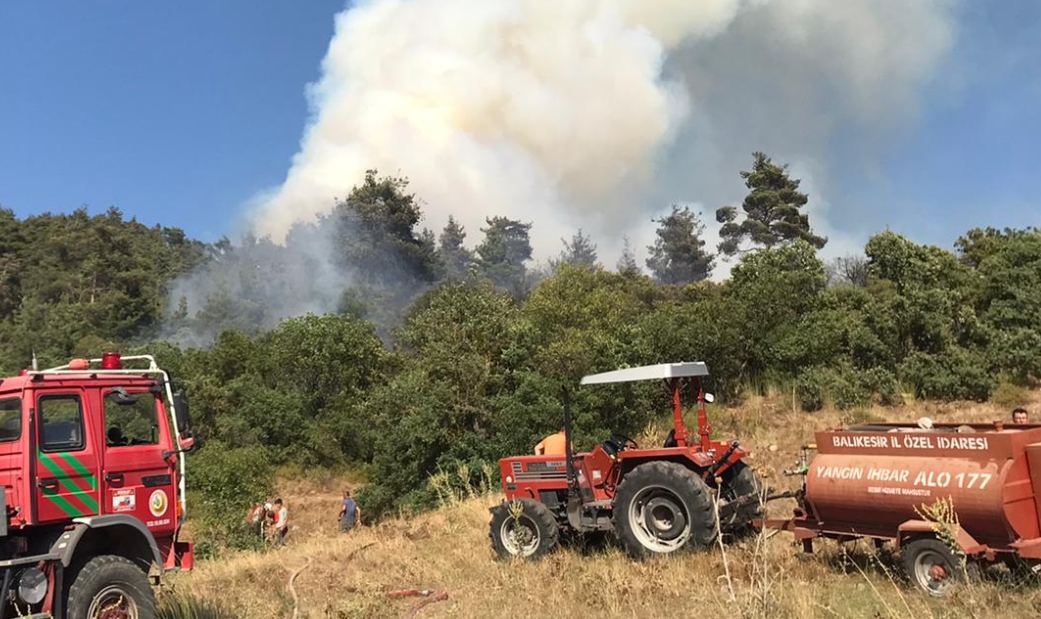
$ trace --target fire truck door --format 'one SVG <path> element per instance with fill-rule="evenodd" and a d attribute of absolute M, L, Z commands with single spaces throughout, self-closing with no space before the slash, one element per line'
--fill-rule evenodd
<path fill-rule="evenodd" d="M 173 448 L 166 424 L 161 423 L 162 409 L 156 394 L 143 388 L 115 388 L 102 390 L 105 435 L 103 452 L 102 511 L 107 514 L 122 514 L 138 518 L 157 536 L 173 532 L 176 525 L 174 498 L 175 477 L 171 459 L 164 457 L 164 452 Z"/>
<path fill-rule="evenodd" d="M 87 408 L 83 390 L 70 390 L 66 392 L 49 391 L 38 396 L 35 403 L 37 424 L 36 485 L 37 522 L 42 523 L 98 514 L 97 450 L 90 433 L 91 411 Z"/>

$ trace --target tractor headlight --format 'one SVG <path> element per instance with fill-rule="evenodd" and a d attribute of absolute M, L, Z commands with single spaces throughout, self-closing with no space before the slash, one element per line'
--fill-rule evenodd
<path fill-rule="evenodd" d="M 39 568 L 32 567 L 22 571 L 19 577 L 18 584 L 18 596 L 24 602 L 32 605 L 37 604 L 43 601 L 48 591 L 48 582 L 47 577 Z"/>

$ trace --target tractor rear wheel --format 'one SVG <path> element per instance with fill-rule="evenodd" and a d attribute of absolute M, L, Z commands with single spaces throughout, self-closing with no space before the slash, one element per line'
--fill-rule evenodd
<path fill-rule="evenodd" d="M 616 535 L 628 553 L 635 558 L 663 555 L 679 551 L 704 549 L 712 544 L 716 535 L 716 518 L 708 487 L 695 472 L 677 463 L 665 462 L 650 462 L 638 466 L 624 476 L 616 491 L 612 510 Z"/>
<path fill-rule="evenodd" d="M 738 462 L 724 475 L 723 488 L 723 493 L 728 501 L 744 501 L 729 514 L 721 523 L 723 531 L 731 538 L 738 539 L 746 537 L 757 531 L 751 521 L 764 517 L 763 488 L 762 484 L 750 466 L 742 462 Z"/>
<path fill-rule="evenodd" d="M 551 552 L 559 543 L 559 527 L 554 517 L 545 505 L 531 499 L 520 499 L 512 501 L 505 502 L 492 509 L 492 519 L 490 525 L 490 537 L 494 548 L 499 557 L 505 559 L 516 557 L 530 559 L 537 559 Z"/>

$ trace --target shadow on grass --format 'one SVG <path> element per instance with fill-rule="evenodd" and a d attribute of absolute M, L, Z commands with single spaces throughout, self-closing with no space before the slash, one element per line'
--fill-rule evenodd
<path fill-rule="evenodd" d="M 611 532 L 598 531 L 589 533 L 581 534 L 570 532 L 562 532 L 560 542 L 562 547 L 581 556 L 586 557 L 605 553 L 614 548 L 621 549 L 620 545 Z"/>

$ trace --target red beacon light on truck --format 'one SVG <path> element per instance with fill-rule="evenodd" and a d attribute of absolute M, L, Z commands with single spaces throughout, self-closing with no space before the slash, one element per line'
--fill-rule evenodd
<path fill-rule="evenodd" d="M 100 366 L 102 370 L 117 370 L 122 369 L 122 363 L 120 353 L 116 352 L 107 352 L 103 354 Z"/>

